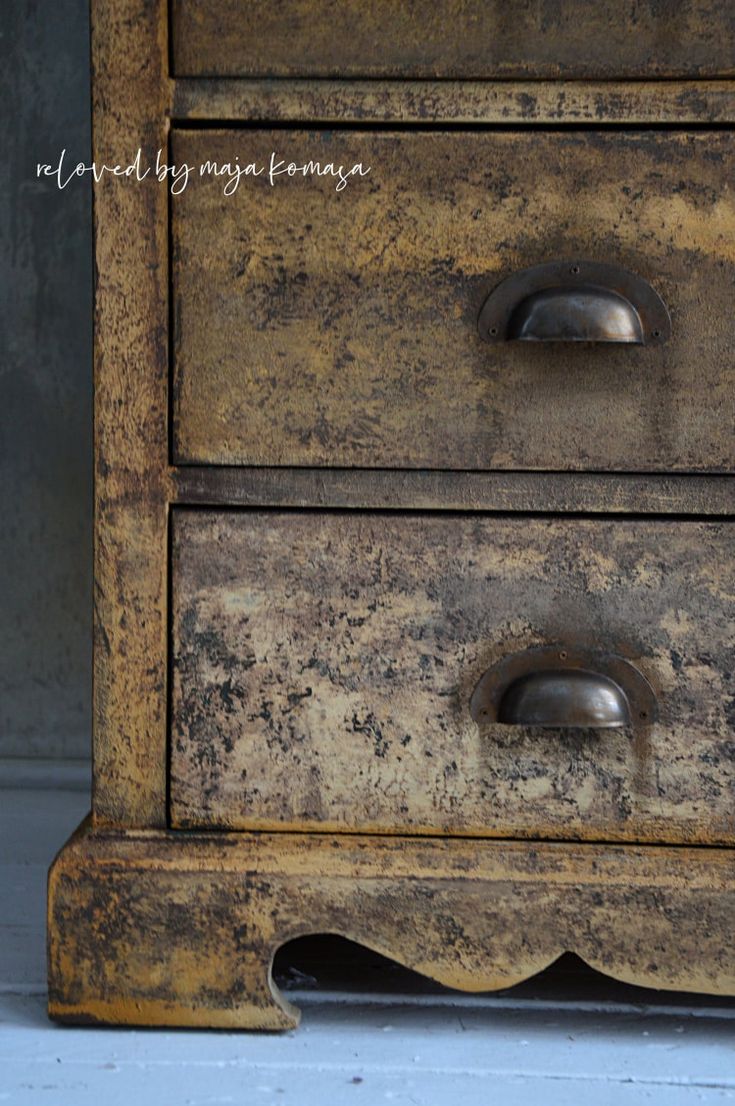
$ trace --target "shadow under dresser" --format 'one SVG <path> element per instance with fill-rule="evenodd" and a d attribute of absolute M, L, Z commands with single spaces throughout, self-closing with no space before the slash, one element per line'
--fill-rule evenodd
<path fill-rule="evenodd" d="M 93 812 L 57 857 L 49 878 L 49 1012 L 59 1020 L 280 1029 L 299 1017 L 271 979 L 273 956 L 284 942 L 310 933 L 338 933 L 454 988 L 494 990 L 532 976 L 568 950 L 617 979 L 658 988 L 735 995 L 732 919 L 735 911 L 735 200 L 731 180 L 735 118 L 735 8 L 705 0 L 643 0 L 624 10 L 611 0 L 443 0 L 427 8 L 384 0 L 171 0 L 92 0 L 95 162 L 109 166 L 138 159 L 147 172 L 101 173 L 95 187 L 96 283 L 95 706 Z"/>

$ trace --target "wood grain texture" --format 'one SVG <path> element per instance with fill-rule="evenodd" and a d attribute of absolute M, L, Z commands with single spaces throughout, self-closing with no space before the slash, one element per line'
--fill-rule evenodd
<path fill-rule="evenodd" d="M 728 180 L 733 144 L 731 133 L 627 132 L 492 133 L 289 131 L 175 132 L 173 145 L 176 161 L 268 164 L 272 151 L 283 161 L 371 165 L 371 174 L 336 194 L 332 179 L 246 177 L 234 195 L 224 196 L 222 180 L 197 176 L 173 203 L 173 290 L 175 314 L 174 421 L 175 460 L 192 463 L 496 470 L 731 471 L 735 463 L 735 378 L 732 301 L 735 290 L 735 200 Z M 554 258 L 584 258 L 618 263 L 649 280 L 672 310 L 673 337 L 660 347 L 515 342 L 488 345 L 477 334 L 477 317 L 488 292 L 509 273 Z"/>
<path fill-rule="evenodd" d="M 731 523 L 378 513 L 175 511 L 173 520 L 171 824 L 181 827 L 482 834 L 535 838 L 728 843 L 735 841 L 735 737 L 733 733 L 735 606 Z M 477 724 L 469 716 L 469 699 L 483 672 L 498 659 L 541 643 L 592 649 L 628 657 L 650 681 L 659 699 L 659 720 L 634 730 L 557 730 Z"/>
<path fill-rule="evenodd" d="M 735 88 L 730 81 L 640 81 L 622 82 L 556 81 L 548 84 L 534 81 L 413 81 L 305 80 L 185 79 L 175 80 L 173 114 L 176 121 L 260 121 L 363 123 L 396 122 L 419 124 L 590 124 L 598 125 L 641 124 L 735 123 Z"/>
<path fill-rule="evenodd" d="M 168 373 L 167 326 L 168 287 L 167 190 L 150 177 L 141 183 L 105 175 L 94 192 L 96 287 L 95 348 L 95 556 L 94 675 L 94 817 L 103 824 L 165 825 L 167 508 L 169 498 L 167 409 Z M 142 145 L 145 165 L 155 161 L 157 148 L 166 144 L 168 89 L 166 82 L 166 6 L 163 0 L 97 0 L 92 6 L 92 53 L 95 103 L 93 121 L 94 156 L 100 163 L 115 164 Z"/>
<path fill-rule="evenodd" d="M 321 0 L 173 0 L 174 72 L 180 76 L 293 76 L 523 78 L 587 77 L 591 78 L 727 76 L 734 74 L 735 15 L 730 4 L 711 0 L 642 0 L 624 8 L 614 0 L 512 0 L 435 0 L 430 6 L 414 0 L 399 4 L 389 0 L 348 0 L 339 4 Z"/>
<path fill-rule="evenodd" d="M 417 509 L 509 511 L 532 513 L 649 513 L 703 515 L 735 515 L 735 481 L 728 476 L 499 472 L 455 472 L 403 470 L 305 469 L 253 468 L 182 466 L 172 470 L 175 502 L 184 505 L 327 507 L 364 509 L 371 508 L 394 510 Z"/>
<path fill-rule="evenodd" d="M 49 880 L 49 1011 L 53 1017 L 72 1022 L 272 1029 L 288 1029 L 297 1023 L 298 1011 L 277 991 L 270 974 L 278 946 L 301 935 L 326 931 L 345 936 L 449 986 L 475 992 L 507 987 L 541 970 L 566 950 L 575 952 L 590 965 L 625 982 L 665 989 L 735 995 L 735 954 L 731 937 L 735 892 L 734 854 L 726 850 L 476 842 L 456 840 L 277 834 L 199 836 L 157 832 L 90 834 L 87 829 L 72 840 L 54 864 Z"/>

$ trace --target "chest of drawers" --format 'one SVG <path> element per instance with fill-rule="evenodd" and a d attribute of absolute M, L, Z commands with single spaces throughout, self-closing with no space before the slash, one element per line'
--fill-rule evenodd
<path fill-rule="evenodd" d="M 735 108 L 735 16 L 727 3 L 644 0 L 625 11 L 604 0 L 414 4 L 277 0 L 93 0 L 94 150 L 97 165 L 129 162 L 140 146 L 143 179 L 102 173 L 96 188 L 96 525 L 94 793 L 92 814 L 58 856 L 49 879 L 49 1010 L 60 1020 L 285 1029 L 299 1016 L 271 981 L 272 956 L 285 941 L 308 933 L 339 933 L 452 986 L 475 990 L 508 987 L 570 951 L 618 979 L 663 988 L 735 995 L 735 570 L 732 557 L 735 508 L 735 203 L 731 181 Z M 339 167 L 361 166 L 340 188 Z"/>

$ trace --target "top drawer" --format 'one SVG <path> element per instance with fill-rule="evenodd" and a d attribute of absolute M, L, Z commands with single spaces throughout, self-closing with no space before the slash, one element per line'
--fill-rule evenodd
<path fill-rule="evenodd" d="M 248 175 L 230 196 L 221 178 L 197 175 L 172 203 L 173 387 L 173 457 L 178 464 L 269 465 L 422 469 L 682 472 L 735 470 L 735 321 L 735 201 L 729 180 L 733 149 L 731 132 L 438 132 L 304 131 L 174 131 L 175 164 L 266 167 L 274 153 L 283 164 L 371 165 L 372 173 L 338 193 L 329 177 Z M 602 341 L 484 341 L 477 322 L 489 294 L 507 278 L 556 260 L 565 260 L 564 279 L 597 282 L 589 263 L 620 266 L 649 283 L 670 309 L 672 329 L 669 341 L 640 345 Z M 578 303 L 575 285 L 564 304 L 518 295 L 560 327 Z"/>
<path fill-rule="evenodd" d="M 269 76 L 425 78 L 580 78 L 709 77 L 735 74 L 735 6 L 721 0 L 637 0 L 626 6 L 614 0 L 436 0 L 431 5 L 391 0 L 349 0 L 335 4 L 334 0 L 173 0 L 173 57 L 176 76 L 265 77 Z"/>

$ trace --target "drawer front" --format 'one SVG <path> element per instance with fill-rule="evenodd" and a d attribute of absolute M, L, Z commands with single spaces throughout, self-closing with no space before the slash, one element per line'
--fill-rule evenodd
<path fill-rule="evenodd" d="M 268 166 L 270 161 L 370 166 L 371 173 L 336 193 L 334 179 L 243 177 L 234 195 L 224 195 L 223 179 L 193 173 L 187 188 L 173 199 L 174 393 L 174 458 L 180 463 L 411 468 L 651 471 L 732 471 L 735 467 L 735 315 L 735 200 L 729 181 L 733 142 L 731 133 L 502 133 L 279 132 L 178 132 L 174 140 L 175 162 Z M 479 311 L 490 292 L 507 276 L 542 263 L 569 257 L 620 265 L 649 282 L 671 310 L 672 332 L 667 342 L 641 345 L 578 342 L 482 341 L 478 331 Z"/>
<path fill-rule="evenodd" d="M 731 4 L 720 0 L 642 0 L 627 6 L 615 0 L 436 0 L 430 5 L 391 0 L 342 1 L 322 0 L 173 0 L 173 48 L 175 73 L 180 76 L 292 76 L 519 78 L 697 77 L 734 73 L 735 15 Z"/>
<path fill-rule="evenodd" d="M 171 810 L 173 826 L 479 834 L 537 837 L 684 842 L 735 842 L 735 582 L 732 523 L 437 514 L 178 510 L 173 519 Z M 535 658 L 543 645 L 570 656 L 587 651 L 595 678 L 611 676 L 610 655 L 655 694 L 658 711 L 641 707 L 634 684 L 614 676 L 629 696 L 633 725 L 620 728 L 544 728 L 529 712 L 507 716 L 516 724 L 486 721 L 469 702 L 483 674 L 515 655 Z"/>

